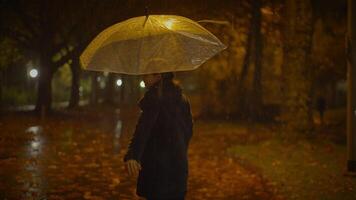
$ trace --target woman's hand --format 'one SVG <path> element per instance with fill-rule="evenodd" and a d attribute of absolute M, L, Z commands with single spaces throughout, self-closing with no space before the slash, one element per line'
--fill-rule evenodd
<path fill-rule="evenodd" d="M 138 174 L 140 169 L 141 171 L 142 167 L 141 167 L 140 163 L 135 160 L 131 159 L 132 160 L 127 160 L 125 164 L 126 164 L 126 167 L 128 171 L 129 176 L 134 176 L 135 178 Z"/>

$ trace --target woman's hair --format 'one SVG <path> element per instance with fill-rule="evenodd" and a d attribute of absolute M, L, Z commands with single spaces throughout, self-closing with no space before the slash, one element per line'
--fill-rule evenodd
<path fill-rule="evenodd" d="M 181 91 L 182 91 L 181 87 L 178 82 L 174 81 L 175 74 L 172 72 L 163 72 L 165 73 L 161 73 L 161 77 L 162 77 L 160 85 L 159 95 L 161 96 L 163 95 L 169 99 L 173 99 L 175 95 L 181 95 Z"/>
<path fill-rule="evenodd" d="M 173 81 L 173 79 L 175 76 L 173 72 L 166 72 L 161 74 L 162 76 L 162 80 L 165 81 Z"/>

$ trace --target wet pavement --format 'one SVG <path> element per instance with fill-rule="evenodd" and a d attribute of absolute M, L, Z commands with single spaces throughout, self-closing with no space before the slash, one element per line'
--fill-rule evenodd
<path fill-rule="evenodd" d="M 127 176 L 122 159 L 135 126 L 139 111 L 136 107 L 131 109 L 103 109 L 99 112 L 95 111 L 86 111 L 66 113 L 49 117 L 43 121 L 29 115 L 12 114 L 2 117 L 0 123 L 1 132 L 0 137 L 0 199 L 118 199 L 122 200 L 129 199 L 141 199 L 135 195 L 136 179 Z M 235 160 L 229 157 L 226 152 L 226 147 L 246 132 L 242 128 L 238 134 L 220 133 L 215 133 L 206 122 L 196 122 L 194 129 L 194 135 L 190 144 L 189 155 L 189 178 L 187 199 L 278 199 L 274 193 L 274 189 L 257 173 L 241 165 Z"/>

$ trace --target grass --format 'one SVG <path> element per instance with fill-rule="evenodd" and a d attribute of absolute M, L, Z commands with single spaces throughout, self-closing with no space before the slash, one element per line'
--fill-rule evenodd
<path fill-rule="evenodd" d="M 235 145 L 228 149 L 228 152 L 234 156 L 240 158 L 241 161 L 256 167 L 278 190 L 279 193 L 288 199 L 301 199 L 305 200 L 309 199 L 338 200 L 356 199 L 356 178 L 348 177 L 344 176 L 346 161 L 346 146 L 336 144 L 326 141 L 310 141 L 303 139 L 292 142 L 286 142 L 280 139 L 273 138 L 256 144 L 239 145 Z"/>

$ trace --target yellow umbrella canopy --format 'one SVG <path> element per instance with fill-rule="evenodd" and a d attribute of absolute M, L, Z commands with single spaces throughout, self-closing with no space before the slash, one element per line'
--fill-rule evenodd
<path fill-rule="evenodd" d="M 226 48 L 214 35 L 196 22 L 184 17 L 172 15 L 151 15 L 132 18 L 122 22 L 113 25 L 103 31 L 89 44 L 80 57 L 80 61 L 83 68 L 87 70 L 111 72 L 136 75 L 174 71 L 181 71 L 194 70 L 214 55 Z"/>

